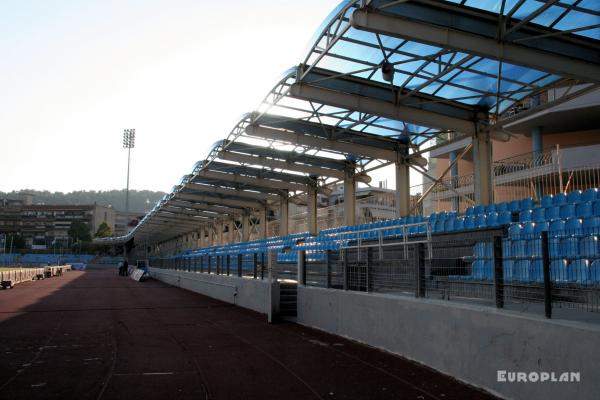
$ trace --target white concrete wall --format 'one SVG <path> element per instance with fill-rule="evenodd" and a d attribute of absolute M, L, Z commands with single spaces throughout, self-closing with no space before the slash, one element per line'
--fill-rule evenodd
<path fill-rule="evenodd" d="M 176 286 L 201 294 L 229 303 L 234 304 L 262 313 L 267 314 L 271 307 L 271 301 L 269 295 L 269 286 L 267 280 L 258 280 L 238 277 L 189 272 L 168 270 L 156 268 L 149 268 L 149 272 L 152 277 L 171 285 Z"/>
<path fill-rule="evenodd" d="M 598 399 L 600 395 L 600 327 L 588 324 L 562 322 L 483 307 L 456 304 L 442 301 L 298 286 L 298 323 L 350 338 L 400 355 L 419 362 L 464 381 L 511 399 Z M 561 372 L 572 371 L 581 373 L 581 383 L 497 383 L 497 370 L 530 372 L 535 371 Z"/>

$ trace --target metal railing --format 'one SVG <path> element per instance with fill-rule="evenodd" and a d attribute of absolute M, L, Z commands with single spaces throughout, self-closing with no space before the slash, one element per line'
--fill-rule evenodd
<path fill-rule="evenodd" d="M 426 234 L 411 243 L 387 241 L 382 247 L 374 239 L 371 244 L 360 246 L 356 245 L 348 246 L 340 252 L 330 251 L 318 262 L 304 261 L 306 285 L 337 289 L 432 298 L 463 303 L 467 302 L 481 305 L 542 314 L 549 318 L 559 310 L 561 317 L 586 319 L 585 315 L 564 310 L 575 310 L 600 313 L 600 248 L 597 243 L 600 232 L 581 231 L 564 233 L 562 237 L 555 237 L 553 233 L 543 232 L 525 237 L 508 237 L 503 228 L 447 234 L 432 235 L 431 250 L 427 249 Z M 593 244 L 593 251 L 583 250 L 583 238 Z M 576 251 L 573 244 L 576 240 L 580 241 Z M 570 251 L 564 246 L 573 246 Z"/>

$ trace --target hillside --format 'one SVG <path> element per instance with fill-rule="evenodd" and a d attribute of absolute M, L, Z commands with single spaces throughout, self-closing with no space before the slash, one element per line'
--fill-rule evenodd
<path fill-rule="evenodd" d="M 33 194 L 33 203 L 56 204 L 91 204 L 95 203 L 106 206 L 110 205 L 116 209 L 121 211 L 125 211 L 125 190 L 97 191 L 75 191 L 67 193 L 31 190 L 24 189 L 19 192 L 25 192 Z M 131 212 L 144 213 L 152 208 L 166 193 L 162 192 L 143 190 L 139 191 L 135 190 L 130 190 L 129 195 L 129 207 Z M 7 192 L 0 192 L 0 198 L 17 198 L 19 191 Z"/>

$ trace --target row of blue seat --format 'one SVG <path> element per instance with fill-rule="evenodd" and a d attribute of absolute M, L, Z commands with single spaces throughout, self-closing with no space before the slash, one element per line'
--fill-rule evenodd
<path fill-rule="evenodd" d="M 554 283 L 600 284 L 600 258 L 590 262 L 590 259 L 578 259 L 574 260 L 569 263 L 567 259 L 558 259 L 551 262 L 550 267 L 550 278 Z M 543 282 L 543 265 L 541 259 L 528 260 L 524 259 L 515 261 L 511 260 L 505 260 L 503 264 L 503 277 L 505 282 L 534 282 L 539 283 Z M 480 259 L 473 262 L 470 275 L 452 275 L 448 277 L 452 281 L 493 281 L 493 261 Z"/>
<path fill-rule="evenodd" d="M 579 218 L 600 217 L 600 200 L 598 200 L 593 203 L 589 202 L 574 204 L 566 204 L 561 206 L 539 207 L 522 211 L 519 214 L 519 222 L 527 222 L 531 221 L 536 222 L 550 222 L 557 219 Z"/>
<path fill-rule="evenodd" d="M 597 236 L 593 235 L 588 236 L 559 238 L 549 238 L 549 255 L 551 259 L 600 258 L 600 241 Z M 541 239 L 518 239 L 514 240 L 508 239 L 503 241 L 502 246 L 502 259 L 529 259 L 542 257 L 542 246 Z M 473 258 L 476 260 L 482 259 L 489 260 L 493 258 L 493 246 L 491 242 L 477 242 L 473 249 Z"/>
<path fill-rule="evenodd" d="M 567 193 L 559 193 L 555 195 L 546 195 L 541 198 L 539 205 L 545 208 L 556 206 L 560 206 L 568 204 L 575 205 L 579 203 L 593 202 L 600 199 L 600 191 L 596 188 L 591 188 L 584 191 L 574 191 Z M 503 202 L 486 205 L 480 205 L 469 207 L 465 210 L 465 216 L 475 216 L 492 212 L 502 212 L 506 211 L 513 212 L 520 212 L 536 208 L 536 202 L 532 197 L 519 200 L 514 200 L 510 202 Z"/>

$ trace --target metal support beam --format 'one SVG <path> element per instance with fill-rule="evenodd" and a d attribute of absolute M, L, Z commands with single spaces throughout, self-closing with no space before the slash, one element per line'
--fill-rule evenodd
<path fill-rule="evenodd" d="M 528 67 L 562 76 L 589 82 L 600 83 L 600 66 L 596 63 L 580 60 L 555 53 L 523 46 L 508 42 L 503 42 L 477 34 L 434 24 L 401 17 L 386 15 L 376 12 L 359 9 L 354 12 L 351 18 L 351 25 L 357 29 L 401 38 L 413 41 L 451 49 L 492 59 Z"/>
<path fill-rule="evenodd" d="M 461 119 L 442 115 L 438 113 L 413 107 L 398 105 L 389 102 L 355 94 L 350 94 L 334 90 L 327 89 L 304 83 L 295 83 L 290 88 L 290 94 L 294 97 L 310 101 L 314 101 L 332 106 L 365 113 L 439 129 L 448 130 L 470 134 L 474 134 L 476 130 L 475 124 L 471 121 Z M 394 161 L 396 158 L 372 157 Z"/>
<path fill-rule="evenodd" d="M 453 151 L 449 153 L 449 164 L 450 170 L 451 186 L 455 189 L 459 186 L 457 181 L 459 172 L 458 170 L 457 153 Z M 460 212 L 460 198 L 456 196 L 452 198 L 452 211 Z"/>
<path fill-rule="evenodd" d="M 325 168 L 321 168 L 321 167 L 278 160 L 270 158 L 253 156 L 244 154 L 232 153 L 224 151 L 219 153 L 218 157 L 223 160 L 233 161 L 241 163 L 265 166 L 265 167 L 281 169 L 292 171 L 296 171 L 310 174 L 341 179 L 343 178 L 343 171 Z"/>
<path fill-rule="evenodd" d="M 351 226 L 356 224 L 356 182 L 354 177 L 353 170 L 349 170 L 345 172 L 344 183 L 344 222 L 346 226 Z"/>
<path fill-rule="evenodd" d="M 224 230 L 224 225 L 222 221 L 220 221 L 215 224 L 217 231 L 217 235 L 218 245 L 222 246 L 223 244 L 224 246 L 224 234 L 223 236 Z"/>
<path fill-rule="evenodd" d="M 248 125 L 245 130 L 247 135 L 270 140 L 276 140 L 317 149 L 335 151 L 347 154 L 361 155 L 370 158 L 392 161 L 396 159 L 396 152 L 393 150 L 382 149 L 368 146 L 325 139 L 293 132 L 276 129 L 253 125 Z"/>
<path fill-rule="evenodd" d="M 299 190 L 297 191 L 305 190 L 305 185 L 297 183 L 267 179 L 256 177 L 244 176 L 221 172 L 201 170 L 197 174 L 198 176 L 219 181 L 221 181 L 259 186 L 273 189 L 292 190 Z"/>
<path fill-rule="evenodd" d="M 223 205 L 229 207 L 234 207 L 244 209 L 252 208 L 257 209 L 263 208 L 264 204 L 260 202 L 248 200 L 231 199 L 220 196 L 213 196 L 204 194 L 186 193 L 176 193 L 173 198 L 192 202 L 206 203 L 214 205 Z"/>
<path fill-rule="evenodd" d="M 473 137 L 474 184 L 474 196 L 476 205 L 486 205 L 493 202 L 493 183 L 492 176 L 493 172 L 492 165 L 492 141 L 488 132 L 482 132 Z"/>
<path fill-rule="evenodd" d="M 287 196 L 280 196 L 280 222 L 279 235 L 284 236 L 289 234 L 289 200 Z"/>
<path fill-rule="evenodd" d="M 250 235 L 250 223 L 249 214 L 245 213 L 242 217 L 242 237 L 240 241 L 245 242 L 249 241 Z"/>
<path fill-rule="evenodd" d="M 243 190 L 231 188 L 219 187 L 208 184 L 205 184 L 193 182 L 190 182 L 185 185 L 190 189 L 205 193 L 210 193 L 222 195 L 233 196 L 241 198 L 247 198 L 260 201 L 271 200 L 277 200 L 277 194 L 264 193 L 252 191 Z"/>
<path fill-rule="evenodd" d="M 307 194 L 307 229 L 310 235 L 315 236 L 317 235 L 317 192 L 316 181 L 313 186 L 309 184 Z"/>
<path fill-rule="evenodd" d="M 268 236 L 268 225 L 267 220 L 268 210 L 265 206 L 264 208 L 260 210 L 259 219 L 259 237 L 262 239 L 266 239 Z"/>
<path fill-rule="evenodd" d="M 410 212 L 410 180 L 409 165 L 406 160 L 399 160 L 395 165 L 396 191 L 395 195 L 396 207 L 396 216 L 397 218 L 408 216 Z"/>

